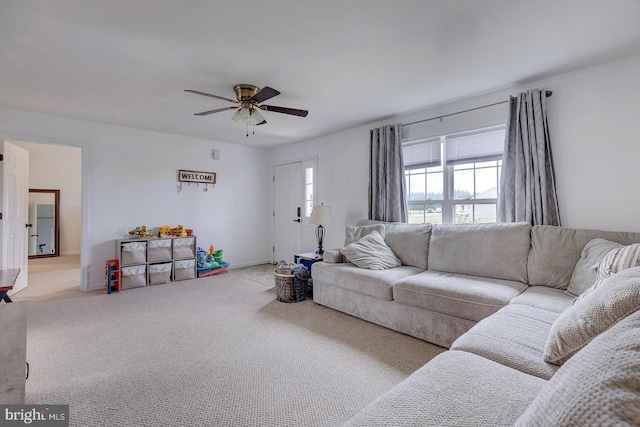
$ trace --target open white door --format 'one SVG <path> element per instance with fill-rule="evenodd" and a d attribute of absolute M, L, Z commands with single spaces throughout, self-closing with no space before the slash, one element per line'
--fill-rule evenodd
<path fill-rule="evenodd" d="M 274 263 L 283 260 L 294 263 L 294 254 L 302 252 L 302 218 L 303 212 L 302 167 L 300 162 L 288 164 L 274 167 Z"/>
<path fill-rule="evenodd" d="M 0 269 L 20 268 L 20 272 L 13 289 L 9 294 L 13 294 L 27 287 L 28 251 L 28 238 L 29 234 L 28 219 L 28 189 L 29 167 L 29 152 L 24 149 L 6 141 L 0 141 L 0 167 L 2 182 L 0 189 L 2 204 L 0 223 L 1 244 L 0 249 Z"/>

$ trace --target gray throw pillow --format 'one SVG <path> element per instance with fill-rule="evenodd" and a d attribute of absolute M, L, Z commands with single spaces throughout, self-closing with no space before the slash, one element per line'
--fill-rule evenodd
<path fill-rule="evenodd" d="M 597 270 L 598 265 L 605 255 L 613 249 L 623 247 L 618 243 L 599 238 L 597 238 L 588 242 L 585 246 L 582 252 L 581 257 L 574 269 L 566 293 L 574 297 L 579 295 L 589 288 L 596 282 Z"/>
<path fill-rule="evenodd" d="M 345 230 L 345 239 L 344 246 L 348 246 L 350 244 L 359 240 L 363 237 L 369 234 L 373 231 L 377 231 L 384 239 L 385 235 L 385 228 L 384 224 L 375 224 L 371 225 L 357 226 L 352 226 L 348 225 Z"/>
<path fill-rule="evenodd" d="M 402 265 L 400 260 L 396 257 L 392 250 L 387 246 L 382 237 L 377 231 L 373 231 L 359 240 L 348 245 L 340 251 L 349 261 L 359 267 L 374 270 L 381 270 L 396 267 Z"/>
<path fill-rule="evenodd" d="M 640 267 L 624 270 L 605 279 L 591 291 L 585 293 L 570 307 L 564 311 L 552 326 L 544 350 L 543 357 L 546 362 L 561 365 L 601 333 L 605 331 L 630 314 L 640 309 Z"/>

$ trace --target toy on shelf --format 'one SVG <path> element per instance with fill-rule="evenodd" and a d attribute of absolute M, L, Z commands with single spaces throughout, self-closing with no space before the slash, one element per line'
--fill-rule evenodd
<path fill-rule="evenodd" d="M 170 234 L 171 228 L 169 225 L 163 225 L 159 227 L 158 228 L 159 236 L 162 237 L 168 237 L 172 234 Z"/>
<path fill-rule="evenodd" d="M 132 235 L 137 235 L 141 238 L 142 238 L 146 237 L 147 233 L 147 229 L 146 226 L 142 225 L 144 226 L 139 226 L 134 228 L 134 229 L 129 231 L 129 234 Z"/>
<path fill-rule="evenodd" d="M 187 237 L 187 233 L 185 230 L 185 229 L 184 225 L 179 225 L 175 227 L 170 229 L 170 234 L 173 236 L 183 237 Z"/>

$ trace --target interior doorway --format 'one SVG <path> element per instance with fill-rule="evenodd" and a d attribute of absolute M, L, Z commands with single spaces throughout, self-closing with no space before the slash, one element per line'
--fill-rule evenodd
<path fill-rule="evenodd" d="M 51 203 L 45 198 L 34 197 L 34 205 L 44 205 L 41 211 L 42 223 L 37 229 L 34 222 L 30 234 L 46 234 L 39 241 L 37 237 L 30 238 L 29 244 L 36 254 L 29 253 L 27 283 L 27 288 L 12 295 L 13 301 L 28 300 L 40 300 L 54 298 L 63 294 L 80 293 L 81 281 L 80 257 L 82 221 L 82 148 L 63 145 L 49 144 L 21 141 L 10 142 L 29 151 L 29 188 L 37 191 L 40 196 L 52 198 Z M 50 225 L 47 213 L 53 213 L 54 222 Z M 42 253 L 38 256 L 38 246 L 43 244 Z"/>

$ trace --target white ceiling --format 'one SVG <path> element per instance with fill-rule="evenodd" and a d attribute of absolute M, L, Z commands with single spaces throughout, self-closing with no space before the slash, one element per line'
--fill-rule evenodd
<path fill-rule="evenodd" d="M 207 0 L 0 0 L 0 105 L 208 139 L 267 147 L 303 140 L 447 101 L 533 80 L 593 64 L 640 53 L 640 0 L 249 0 L 239 1 Z M 272 87 L 283 93 L 265 103 L 310 110 L 307 119 L 265 111 L 266 125 L 256 127 L 256 134 L 246 138 L 244 126 L 231 120 L 232 111 L 197 117 L 194 113 L 232 105 L 224 101 L 183 92 L 189 88 L 234 99 L 233 86 L 238 82 Z"/>

